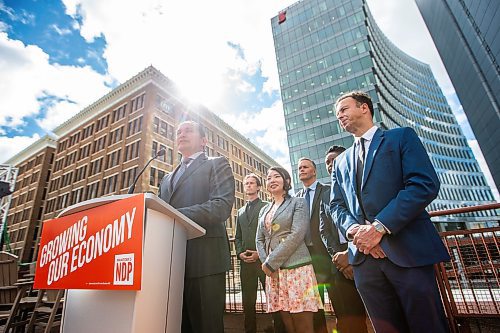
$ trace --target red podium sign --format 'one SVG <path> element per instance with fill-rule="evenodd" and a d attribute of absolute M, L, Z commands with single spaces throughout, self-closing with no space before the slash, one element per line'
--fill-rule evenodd
<path fill-rule="evenodd" d="M 39 246 L 37 266 L 34 285 L 35 289 L 98 289 L 121 290 L 141 290 L 142 252 L 144 209 L 144 194 L 134 196 L 70 215 L 44 222 Z"/>

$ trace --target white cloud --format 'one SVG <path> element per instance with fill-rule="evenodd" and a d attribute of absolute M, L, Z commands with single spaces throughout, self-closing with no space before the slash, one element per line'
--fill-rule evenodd
<path fill-rule="evenodd" d="M 2 94 L 0 101 L 0 126 L 16 127 L 22 125 L 25 117 L 37 117 L 42 103 L 41 98 L 48 96 L 55 96 L 63 100 L 71 100 L 82 108 L 110 90 L 104 85 L 107 78 L 94 71 L 89 66 L 83 67 L 66 66 L 55 64 L 51 65 L 48 61 L 49 56 L 38 47 L 33 45 L 25 45 L 19 41 L 9 39 L 6 33 L 0 33 L 0 70 L 2 77 L 0 84 L 0 90 Z"/>
<path fill-rule="evenodd" d="M 0 21 L 0 32 L 5 32 L 10 29 L 10 26 L 4 22 Z"/>
<path fill-rule="evenodd" d="M 239 132 L 248 137 L 253 138 L 253 142 L 269 155 L 273 157 L 276 161 L 289 170 L 291 169 L 290 164 L 285 125 L 281 101 L 277 101 L 270 108 L 264 108 L 257 113 L 241 112 L 237 114 L 224 114 L 220 115 L 224 120 Z"/>
<path fill-rule="evenodd" d="M 26 136 L 17 136 L 9 138 L 3 136 L 0 140 L 0 163 L 2 163 L 21 151 L 39 139 L 41 138 L 38 134 L 34 134 L 32 137 Z"/>
<path fill-rule="evenodd" d="M 230 69 L 250 73 L 261 65 L 263 75 L 270 78 L 265 84 L 275 89 L 279 88 L 270 22 L 270 18 L 294 1 L 239 0 L 203 1 L 174 1 L 146 0 L 139 2 L 76 0 L 63 0 L 68 14 L 82 17 L 81 35 L 88 41 L 103 35 L 108 43 L 104 55 L 109 66 L 109 73 L 122 82 L 149 65 L 152 64 L 177 83 L 186 96 L 211 108 L 223 94 L 225 76 Z M 245 51 L 245 60 L 240 58 L 228 42 L 239 45 Z"/>
<path fill-rule="evenodd" d="M 58 35 L 62 35 L 60 36 L 71 34 L 71 30 L 66 28 L 60 28 L 57 24 L 53 24 L 50 26 Z"/>
<path fill-rule="evenodd" d="M 43 129 L 49 132 L 56 127 L 60 125 L 77 113 L 82 109 L 80 105 L 71 102 L 65 101 L 61 101 L 54 105 L 49 108 L 46 113 L 45 117 L 37 120 L 38 125 Z"/>

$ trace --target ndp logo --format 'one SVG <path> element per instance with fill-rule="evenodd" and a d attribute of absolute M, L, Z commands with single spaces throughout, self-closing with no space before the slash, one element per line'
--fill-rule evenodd
<path fill-rule="evenodd" d="M 114 274 L 114 285 L 133 285 L 134 279 L 134 253 L 129 254 L 125 254 L 115 255 Z"/>

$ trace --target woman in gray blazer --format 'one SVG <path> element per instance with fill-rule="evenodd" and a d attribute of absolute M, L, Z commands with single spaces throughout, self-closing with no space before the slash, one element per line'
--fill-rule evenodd
<path fill-rule="evenodd" d="M 271 167 L 267 174 L 267 188 L 274 200 L 262 209 L 259 216 L 259 223 L 256 236 L 256 246 L 262 265 L 262 269 L 266 275 L 266 286 L 267 312 L 280 312 L 288 333 L 297 332 L 313 332 L 313 314 L 323 307 L 319 294 L 310 255 L 304 241 L 309 224 L 309 210 L 304 198 L 290 197 L 287 192 L 291 189 L 291 178 L 288 172 L 280 167 Z"/>

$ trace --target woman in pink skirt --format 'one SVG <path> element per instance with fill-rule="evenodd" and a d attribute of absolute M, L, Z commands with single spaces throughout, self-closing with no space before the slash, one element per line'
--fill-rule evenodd
<path fill-rule="evenodd" d="M 289 197 L 288 192 L 291 188 L 291 178 L 288 172 L 280 167 L 271 167 L 267 174 L 267 188 L 274 200 L 260 211 L 258 227 L 256 237 L 256 244 L 263 270 L 267 276 L 266 283 L 267 312 L 280 312 L 288 333 L 302 333 L 313 332 L 313 313 L 323 308 L 317 287 L 317 283 L 311 262 L 311 258 L 304 241 L 309 222 L 309 213 L 305 198 Z"/>

